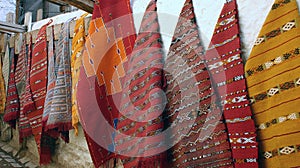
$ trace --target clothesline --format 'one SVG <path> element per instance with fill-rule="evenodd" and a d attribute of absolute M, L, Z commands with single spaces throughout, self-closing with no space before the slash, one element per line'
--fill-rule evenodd
<path fill-rule="evenodd" d="M 20 50 L 21 42 L 22 44 L 22 39 L 21 37 L 22 35 L 23 34 L 19 33 L 12 36 L 10 37 L 8 41 L 9 43 L 9 47 L 11 48 L 15 48 L 15 54 L 19 54 Z M 58 40 L 59 38 L 59 34 L 61 30 L 63 23 L 59 24 L 55 24 L 54 27 L 54 40 Z M 75 25 L 76 20 L 75 20 L 71 22 L 70 23 L 70 39 L 72 39 L 73 38 Z M 33 41 L 34 43 L 37 36 L 39 30 L 35 30 L 34 31 L 23 33 L 26 35 L 31 33 Z M 89 24 L 91 20 L 91 16 L 87 16 L 85 19 L 85 32 L 88 32 Z M 47 29 L 47 39 L 49 39 L 50 33 L 50 27 L 51 27 L 50 25 Z M 29 44 L 29 36 L 26 36 L 26 43 Z M 0 48 L 4 48 L 6 47 L 1 45 L 5 45 L 5 43 L 1 43 L 0 46 L 1 44 Z M 0 35 L 3 36 L 4 36 L 4 34 Z M 16 46 L 18 47 L 15 47 Z"/>

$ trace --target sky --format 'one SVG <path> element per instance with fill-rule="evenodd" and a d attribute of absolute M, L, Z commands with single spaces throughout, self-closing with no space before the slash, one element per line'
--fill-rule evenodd
<path fill-rule="evenodd" d="M 15 13 L 16 7 L 15 8 L 16 4 L 16 1 L 14 0 L 0 0 L 0 21 L 6 21 L 6 14 L 10 12 L 11 12 Z"/>

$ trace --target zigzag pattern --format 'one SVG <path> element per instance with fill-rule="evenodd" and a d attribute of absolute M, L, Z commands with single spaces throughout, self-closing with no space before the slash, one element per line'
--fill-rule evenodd
<path fill-rule="evenodd" d="M 190 136 L 193 134 L 199 134 L 201 130 L 202 131 L 205 130 L 205 131 L 209 129 L 211 127 L 215 127 L 222 122 L 219 122 L 221 121 L 217 122 L 214 124 L 209 124 L 205 127 L 201 127 L 197 130 L 195 131 L 191 130 L 188 134 L 182 134 L 178 137 L 180 137 L 180 139 L 189 137 Z M 198 139 L 203 141 L 208 138 L 209 137 L 211 137 L 213 135 L 218 135 L 224 132 L 225 131 L 221 131 L 217 133 L 213 132 L 212 133 L 212 134 L 208 136 L 209 135 L 202 137 L 204 138 L 200 138 Z M 206 136 L 207 138 L 205 138 Z"/>
<path fill-rule="evenodd" d="M 182 83 L 190 79 L 203 72 L 204 70 L 203 69 L 199 69 L 196 73 L 192 73 L 191 75 L 186 75 L 183 79 L 178 82 L 178 83 Z M 171 84 L 177 79 L 172 79 L 171 81 L 167 81 L 167 84 Z"/>
<path fill-rule="evenodd" d="M 171 43 L 171 45 L 173 45 L 185 38 L 187 36 L 196 31 L 198 30 L 190 29 L 189 31 L 183 34 L 183 35 L 176 38 L 174 42 L 173 40 Z"/>
<path fill-rule="evenodd" d="M 210 137 L 224 135 L 225 130 L 220 131 L 214 129 L 217 127 L 225 128 L 223 121 L 220 121 L 217 116 L 221 119 L 222 115 L 219 110 L 211 110 L 217 105 L 214 105 L 215 97 L 210 84 L 210 77 L 205 64 L 203 48 L 201 44 L 194 14 L 192 0 L 186 0 L 178 21 L 166 61 L 167 68 L 172 68 L 174 76 L 172 79 L 172 74 L 165 75 L 167 86 L 166 90 L 168 101 L 169 101 L 166 107 L 167 118 L 171 124 L 171 128 L 175 127 L 176 129 L 171 137 L 175 139 L 175 143 L 178 143 L 170 150 L 173 154 L 180 150 L 180 153 L 172 159 L 170 167 L 197 167 L 197 165 L 207 165 L 209 161 L 203 160 L 202 157 L 210 157 L 209 160 L 215 160 L 218 166 L 218 154 L 224 153 L 226 151 L 230 151 L 229 144 L 226 145 L 226 140 L 222 143 L 216 143 L 216 145 L 221 145 L 223 149 L 207 155 L 203 155 L 201 149 L 198 151 L 194 151 L 192 155 L 189 152 L 189 148 L 199 142 L 205 142 L 197 145 L 199 147 L 205 143 L 222 141 L 224 139 L 210 139 Z M 231 160 L 227 157 L 228 163 L 221 163 L 227 165 L 231 165 Z M 183 127 L 177 126 L 182 123 L 186 125 Z M 193 122 L 194 119 L 196 123 L 190 124 L 187 122 Z M 191 90 L 195 87 L 197 93 Z M 195 97 L 197 100 L 190 100 Z M 225 139 L 226 135 L 221 137 Z M 189 115 L 192 110 L 193 114 Z M 183 66 L 187 64 L 186 68 Z M 187 73 L 191 71 L 194 73 Z M 180 113 L 186 113 L 183 115 Z M 188 130 L 192 128 L 194 130 Z"/>
<path fill-rule="evenodd" d="M 177 75 L 173 76 L 173 78 L 174 80 L 171 80 L 170 83 L 173 83 L 175 79 L 177 79 L 177 78 L 185 73 L 187 73 L 194 68 L 202 64 L 204 64 L 204 61 L 200 61 L 197 63 L 191 66 L 190 65 L 189 67 L 187 63 L 189 61 L 185 61 L 183 64 L 179 64 L 177 69 L 173 69 L 175 70 L 171 69 L 174 71 L 172 72 L 178 72 L 178 73 L 175 74 Z M 185 69 L 183 70 L 179 68 L 181 68 L 185 66 L 188 66 L 187 68 L 185 67 Z M 166 76 L 171 76 L 171 74 L 167 74 Z M 180 71 L 179 72 L 178 71 L 178 70 L 182 70 Z M 196 57 L 195 58 L 196 60 Z"/>
<path fill-rule="evenodd" d="M 189 62 L 191 62 L 195 61 L 198 57 L 189 58 L 184 58 L 184 57 L 185 56 L 190 54 L 190 53 L 195 49 L 190 47 L 188 50 L 181 50 L 177 53 L 178 52 L 170 51 L 169 57 L 170 56 L 172 56 L 176 54 L 178 56 L 176 57 L 175 57 L 174 61 L 168 60 L 169 61 L 165 63 L 165 66 L 168 67 L 173 66 L 171 65 L 177 64 L 179 59 L 183 59 L 183 57 L 185 60 L 188 59 Z M 192 43 L 197 40 L 197 37 L 191 37 L 193 38 L 189 39 L 189 42 L 193 42 Z"/>
<path fill-rule="evenodd" d="M 182 111 L 183 110 L 196 104 L 199 103 L 204 100 L 212 96 L 213 94 L 212 92 L 211 94 L 203 97 L 204 98 L 199 98 L 197 101 L 190 103 L 186 105 L 184 105 L 180 107 L 175 109 L 172 113 L 168 115 L 168 118 L 172 116 L 178 112 Z"/>

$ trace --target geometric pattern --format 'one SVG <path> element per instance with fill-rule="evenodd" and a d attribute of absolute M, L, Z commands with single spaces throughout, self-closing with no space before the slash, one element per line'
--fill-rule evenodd
<path fill-rule="evenodd" d="M 293 80 L 280 84 L 279 85 L 259 94 L 255 95 L 250 98 L 252 104 L 256 102 L 258 102 L 266 99 L 272 97 L 277 94 L 282 93 L 282 92 L 290 89 L 295 88 L 300 86 L 300 84 L 297 83 L 300 82 L 300 78 L 296 78 L 298 79 Z"/>
<path fill-rule="evenodd" d="M 248 163 L 257 162 L 257 158 L 249 158 L 247 159 L 235 159 L 235 162 L 240 163 Z"/>
<path fill-rule="evenodd" d="M 267 151 L 262 153 L 264 157 L 264 159 L 269 159 L 277 156 L 288 155 L 296 153 L 300 151 L 300 145 L 289 145 L 291 146 L 287 146 L 275 149 L 271 151 Z"/>
<path fill-rule="evenodd" d="M 258 45 L 254 46 L 245 66 L 247 77 L 247 81 L 250 98 L 258 135 L 258 141 L 261 150 L 259 154 L 259 161 L 260 167 L 299 167 L 300 161 L 298 158 L 299 153 L 293 154 L 299 151 L 298 146 L 293 144 L 299 144 L 299 112 L 298 108 L 299 94 L 300 89 L 297 83 L 299 79 L 299 63 L 300 59 L 299 44 L 300 40 L 299 13 L 296 0 L 274 0 L 272 8 L 269 12 L 259 32 L 258 38 L 265 39 Z"/>
<path fill-rule="evenodd" d="M 121 111 L 120 119 L 117 126 L 117 130 L 121 133 L 133 137 L 143 137 L 145 140 L 133 143 L 130 139 L 117 135 L 115 141 L 117 141 L 116 148 L 122 155 L 126 154 L 127 156 L 122 159 L 124 167 L 142 167 L 149 164 L 157 165 L 153 167 L 161 167 L 165 160 L 165 153 L 157 152 L 161 147 L 164 142 L 162 137 L 154 135 L 160 134 L 163 128 L 163 120 L 161 119 L 160 112 L 163 112 L 162 101 L 159 91 L 162 87 L 162 72 L 163 62 L 162 43 L 161 36 L 159 32 L 159 24 L 158 22 L 156 0 L 151 0 L 143 17 L 139 32 L 137 36 L 133 50 L 130 58 L 128 61 L 127 70 L 123 87 L 120 113 Z M 160 115 L 153 118 L 147 118 L 156 113 Z M 151 156 L 143 156 L 150 151 L 153 152 Z M 151 136 L 154 138 L 150 140 L 146 138 Z M 133 155 L 138 155 L 144 157 L 138 157 Z M 131 117 L 135 117 L 135 119 L 129 118 Z M 142 122 L 146 120 L 148 122 Z"/>
<path fill-rule="evenodd" d="M 254 44 L 254 47 L 259 45 L 270 39 L 282 34 L 283 33 L 287 32 L 295 28 L 296 28 L 296 20 L 291 20 L 293 21 L 290 21 L 285 24 L 279 28 L 276 29 L 269 32 L 264 35 L 262 35 L 259 37 L 257 39 Z"/>
<path fill-rule="evenodd" d="M 168 122 L 177 126 L 172 133 L 175 142 L 179 139 L 183 137 L 178 143 L 169 150 L 171 163 L 167 167 L 196 167 L 233 166 L 232 153 L 228 141 L 226 126 L 219 114 L 221 114 L 220 109 L 212 102 L 216 96 L 212 91 L 208 69 L 213 70 L 223 69 L 223 66 L 235 61 L 240 54 L 233 54 L 228 51 L 227 58 L 219 62 L 214 62 L 206 67 L 205 64 L 203 48 L 201 45 L 201 40 L 198 29 L 197 23 L 195 18 L 193 5 L 191 0 L 186 0 L 179 17 L 167 58 L 165 66 L 167 70 L 172 70 L 176 74 L 166 73 L 166 78 L 167 84 L 166 89 L 168 102 L 165 109 Z M 236 11 L 232 12 L 227 11 L 231 14 L 220 21 L 218 25 L 223 30 L 231 24 L 236 16 Z M 238 35 L 233 35 L 228 39 L 217 44 L 209 46 L 212 48 L 220 47 L 236 39 Z M 196 87 L 194 92 L 186 87 L 189 83 L 193 84 L 191 88 Z M 188 68 L 184 69 L 178 69 L 186 62 Z M 194 118 L 196 123 L 192 124 L 187 122 Z M 181 130 L 189 130 L 190 127 L 192 130 L 184 134 Z M 207 135 L 203 132 L 208 132 L 212 128 L 212 132 Z M 177 123 L 183 122 L 179 128 Z M 229 81 L 223 83 L 234 81 L 234 78 Z M 192 72 L 188 72 L 192 66 Z M 179 116 L 174 115 L 180 112 Z M 182 58 L 182 63 L 179 62 Z"/>
<path fill-rule="evenodd" d="M 247 90 L 242 90 L 246 87 L 245 82 L 245 78 L 243 66 L 243 62 L 241 56 L 241 48 L 239 32 L 238 9 L 236 1 L 228 1 L 224 6 L 217 24 L 215 28 L 214 34 L 211 40 L 211 44 L 208 48 L 206 54 L 206 63 L 213 79 L 212 80 L 215 88 L 217 88 L 219 101 L 218 106 L 220 106 L 224 112 L 223 116 L 228 130 L 230 146 L 232 150 L 232 159 L 234 162 L 235 167 L 258 167 L 257 158 L 258 149 L 257 148 L 256 133 L 245 134 L 251 132 L 255 132 L 255 125 L 252 116 L 251 110 L 249 106 L 249 99 L 247 95 Z M 256 43 L 261 43 L 264 39 L 260 39 Z M 226 16 L 222 18 L 225 14 Z"/>
<path fill-rule="evenodd" d="M 230 143 L 237 144 L 243 144 L 252 143 L 256 143 L 256 142 L 255 138 L 257 137 L 251 137 L 247 138 L 245 137 L 241 137 L 239 138 L 232 138 L 228 139 L 230 140 Z"/>
<path fill-rule="evenodd" d="M 290 3 L 292 1 L 290 0 L 282 0 L 278 2 L 273 4 L 272 9 L 273 10 L 274 10 L 285 5 L 286 4 Z"/>
<path fill-rule="evenodd" d="M 284 116 L 281 116 L 277 118 L 273 119 L 270 121 L 263 123 L 258 126 L 259 127 L 257 128 L 262 130 L 270 127 L 277 124 L 292 120 L 295 120 L 300 118 L 300 112 L 296 112 L 298 113 L 292 113 L 288 115 Z"/>
<path fill-rule="evenodd" d="M 235 103 L 240 103 L 246 101 L 248 101 L 247 96 L 245 95 L 241 96 L 235 97 L 234 98 L 225 100 L 222 101 L 222 105 L 230 104 Z"/>
<path fill-rule="evenodd" d="M 247 69 L 246 77 L 248 77 L 254 75 L 256 73 L 258 73 L 271 68 L 271 67 L 275 67 L 274 66 L 282 63 L 290 59 L 295 57 L 300 56 L 300 48 L 296 48 L 284 54 L 266 62 L 248 70 Z"/>
<path fill-rule="evenodd" d="M 237 118 L 229 120 L 228 118 L 226 121 L 228 123 L 233 123 L 242 122 L 253 119 L 250 117 L 252 116 L 247 116 L 243 118 Z"/>
<path fill-rule="evenodd" d="M 238 76 L 237 76 L 231 79 L 229 79 L 225 81 L 217 83 L 218 88 L 219 87 L 223 86 L 227 84 L 230 84 L 234 82 L 239 81 L 244 79 L 244 75 L 240 75 Z"/>

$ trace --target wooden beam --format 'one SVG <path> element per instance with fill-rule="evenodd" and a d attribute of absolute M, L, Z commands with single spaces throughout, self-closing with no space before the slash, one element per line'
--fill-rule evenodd
<path fill-rule="evenodd" d="M 60 31 L 62 26 L 62 22 L 61 24 L 58 24 L 54 25 L 54 40 L 58 40 L 59 39 Z M 89 16 L 85 18 L 85 29 L 86 35 L 88 35 L 88 31 L 90 22 L 92 20 L 91 17 L 92 16 Z M 74 29 L 76 20 L 70 22 L 70 39 L 72 39 L 74 34 Z M 38 31 L 40 30 L 35 30 L 33 31 L 27 32 L 24 34 L 31 34 L 33 42 L 34 43 L 37 37 Z M 50 35 L 50 31 L 51 27 L 50 25 L 48 28 L 47 26 L 47 40 L 49 40 Z M 29 36 L 26 35 L 26 41 L 28 45 L 29 43 Z M 16 36 L 11 37 L 14 38 L 16 38 Z"/>
<path fill-rule="evenodd" d="M 6 32 L 13 33 L 21 33 L 26 31 L 26 27 L 24 26 L 19 25 L 10 23 L 8 23 L 0 21 L 0 32 L 4 32 L 8 33 Z"/>
<path fill-rule="evenodd" d="M 58 4 L 59 5 L 71 5 L 76 7 L 89 13 L 92 13 L 93 11 L 94 1 L 92 0 L 47 0 L 47 1 Z"/>

